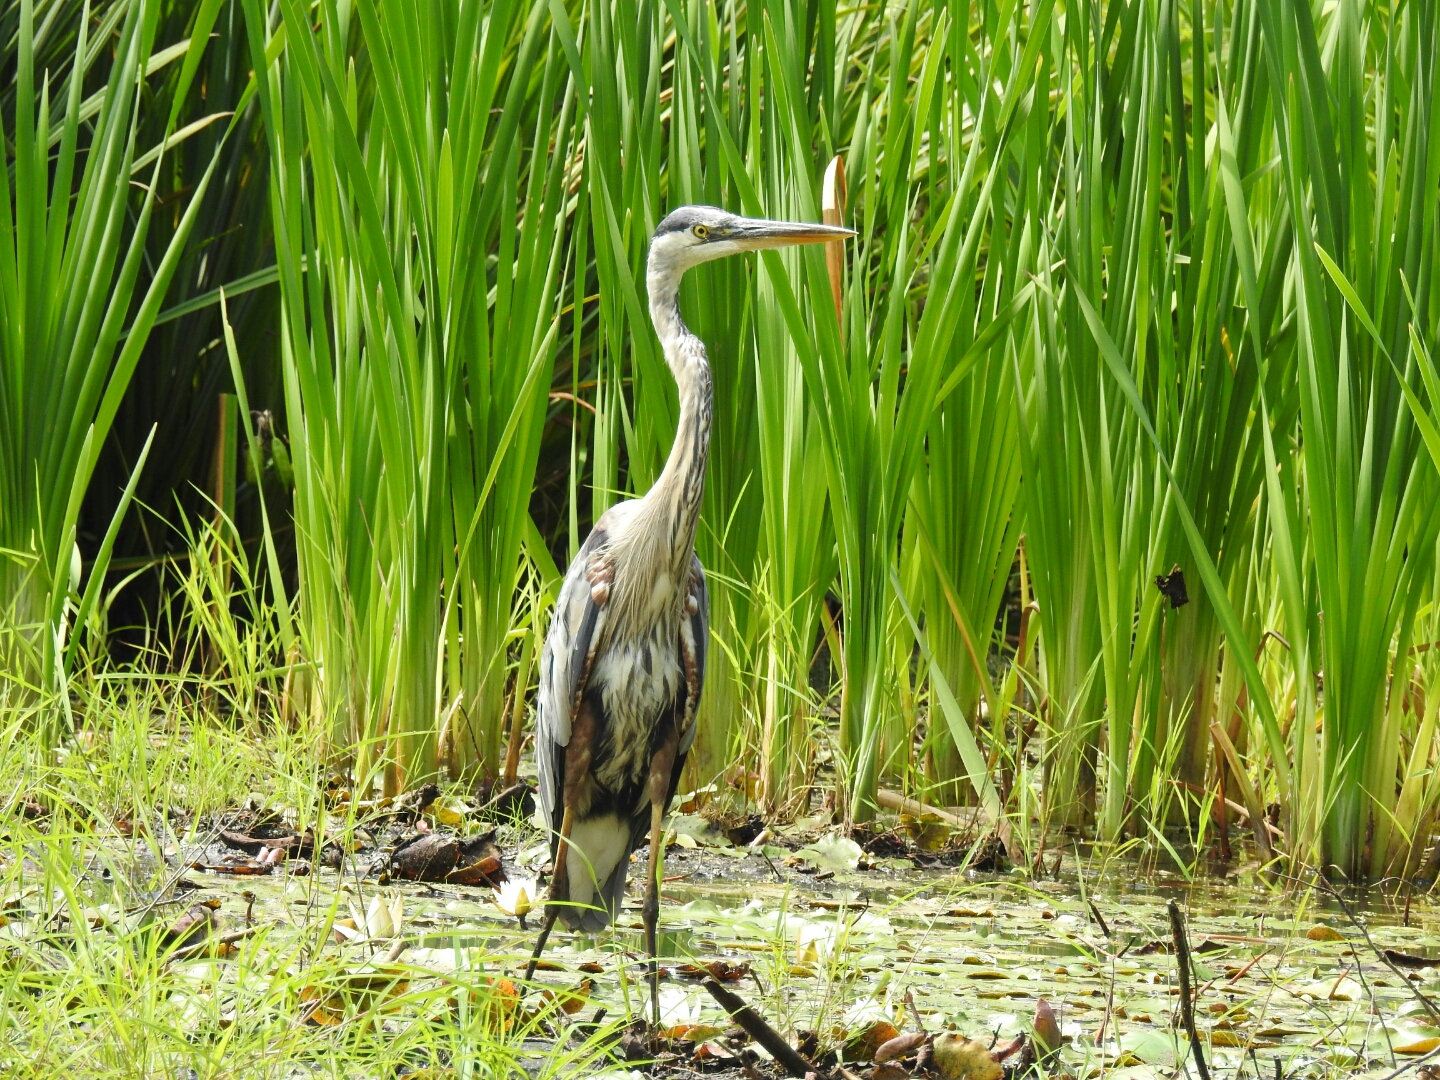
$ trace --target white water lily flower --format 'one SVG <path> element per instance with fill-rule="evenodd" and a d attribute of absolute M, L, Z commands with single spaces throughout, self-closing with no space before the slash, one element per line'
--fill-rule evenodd
<path fill-rule="evenodd" d="M 399 935 L 403 920 L 403 897 L 397 893 L 387 900 L 383 895 L 377 892 L 371 899 L 363 915 L 354 904 L 350 904 L 351 915 L 358 935 L 370 938 L 393 938 Z"/>
<path fill-rule="evenodd" d="M 893 1010 L 883 1001 L 872 996 L 857 1000 L 845 1013 L 842 1022 L 844 1029 L 854 1031 L 879 1021 L 891 1019 Z"/>
<path fill-rule="evenodd" d="M 661 1026 L 666 1028 L 695 1026 L 700 1020 L 700 1002 L 696 993 L 676 987 L 666 987 L 661 989 L 659 996 Z"/>
<path fill-rule="evenodd" d="M 823 923 L 806 920 L 797 920 L 800 924 L 798 928 L 796 956 L 797 963 L 806 964 L 828 960 L 834 953 L 842 934 L 841 927 L 835 923 Z"/>
<path fill-rule="evenodd" d="M 510 878 L 494 891 L 494 901 L 501 911 L 516 918 L 522 922 L 534 905 L 534 901 L 538 891 L 535 878 Z"/>

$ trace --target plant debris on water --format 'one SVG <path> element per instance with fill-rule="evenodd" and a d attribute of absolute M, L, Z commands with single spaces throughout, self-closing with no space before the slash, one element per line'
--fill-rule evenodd
<path fill-rule="evenodd" d="M 633 889 L 612 931 L 594 936 L 557 932 L 532 985 L 521 984 L 549 844 L 522 813 L 497 818 L 479 799 L 431 788 L 387 799 L 353 800 L 344 792 L 304 808 L 256 793 L 234 807 L 200 813 L 155 807 L 117 819 L 46 793 L 11 801 L 0 881 L 0 1055 L 8 1075 L 54 1075 L 60 1066 L 120 1076 L 119 1060 L 237 1075 L 323 1076 L 334 1047 L 346 1046 L 346 1075 L 684 1075 L 783 1076 L 786 1067 L 717 999 L 723 986 L 822 1077 L 998 1079 L 1023 1075 L 1169 1077 L 1194 1061 L 1180 1010 L 1175 944 L 1164 905 L 1173 897 L 1187 913 L 1194 1023 L 1211 1076 L 1324 1077 L 1402 1066 L 1440 1049 L 1440 919 L 1427 897 L 1341 896 L 1302 880 L 1268 877 L 1255 861 L 1208 876 L 1204 862 L 1141 873 L 1127 857 L 1094 845 L 1072 846 L 1057 876 L 934 865 L 925 851 L 890 838 L 875 855 L 822 816 L 739 829 L 684 813 L 669 819 L 661 929 L 660 1029 L 651 1030 L 638 896 Z M 116 1049 L 123 1016 L 145 1014 L 148 1046 Z"/>

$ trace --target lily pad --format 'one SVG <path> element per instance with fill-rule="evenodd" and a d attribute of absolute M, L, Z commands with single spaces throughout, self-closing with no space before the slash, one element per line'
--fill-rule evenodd
<path fill-rule="evenodd" d="M 837 834 L 830 834 L 799 850 L 795 855 L 820 868 L 838 871 L 855 870 L 864 851 L 855 841 Z"/>

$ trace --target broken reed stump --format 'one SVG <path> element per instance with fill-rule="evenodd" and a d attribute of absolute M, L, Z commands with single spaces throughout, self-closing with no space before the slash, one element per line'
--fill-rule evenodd
<path fill-rule="evenodd" d="M 1189 1038 L 1200 1080 L 1211 1080 L 1205 1060 L 1194 1018 L 1190 979 L 1191 969 L 1190 951 L 1183 916 L 1175 900 L 1171 899 L 1166 903 L 1174 942 L 1179 978 L 1181 1018 Z"/>
<path fill-rule="evenodd" d="M 802 1056 L 757 1013 L 746 1004 L 744 1000 L 712 978 L 706 978 L 702 985 L 725 1010 L 732 1020 L 739 1026 L 757 1043 L 765 1049 L 789 1076 L 802 1080 L 808 1073 L 817 1073 L 817 1069 Z"/>

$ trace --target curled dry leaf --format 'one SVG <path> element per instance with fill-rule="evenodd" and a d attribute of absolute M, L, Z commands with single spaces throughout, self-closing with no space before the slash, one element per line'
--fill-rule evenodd
<path fill-rule="evenodd" d="M 226 855 L 218 863 L 210 863 L 199 861 L 190 864 L 191 868 L 213 873 L 242 876 L 247 875 L 263 875 L 271 873 L 278 864 L 253 857 L 245 857 Z"/>
<path fill-rule="evenodd" d="M 927 1037 L 925 1033 L 920 1031 L 916 1031 L 898 1035 L 881 1044 L 874 1053 L 873 1060 L 877 1065 L 897 1060 L 906 1056 L 914 1050 L 923 1045 Z"/>
<path fill-rule="evenodd" d="M 1053 1009 L 1046 999 L 1042 998 L 1037 1001 L 1032 1023 L 1032 1028 L 1037 1058 L 1042 1065 L 1051 1061 L 1060 1050 L 1062 1037 Z"/>
<path fill-rule="evenodd" d="M 506 879 L 501 860 L 501 853 L 492 833 L 466 839 L 433 833 L 420 834 L 404 842 L 396 848 L 390 859 L 391 873 L 398 877 L 410 880 L 486 886 L 492 888 L 500 886 Z"/>
<path fill-rule="evenodd" d="M 250 833 L 226 829 L 220 829 L 219 838 L 227 846 L 243 851 L 252 856 L 259 856 L 267 850 L 278 849 L 297 857 L 311 857 L 314 847 L 314 833 L 308 827 L 302 834 L 283 825 L 262 825 L 253 827 Z"/>
<path fill-rule="evenodd" d="M 561 1010 L 567 1015 L 573 1015 L 584 1007 L 588 1001 L 594 986 L 594 980 L 586 977 L 575 987 L 569 990 L 560 992 L 556 999 Z"/>
<path fill-rule="evenodd" d="M 704 1062 L 729 1062 L 734 1060 L 736 1055 L 717 1041 L 707 1040 L 696 1047 L 694 1056 L 697 1061 Z"/>
<path fill-rule="evenodd" d="M 190 946 L 203 941 L 215 929 L 215 913 L 210 905 L 197 903 L 192 905 L 166 929 L 161 941 L 165 946 L 179 948 Z"/>
<path fill-rule="evenodd" d="M 852 1035 L 844 1044 L 844 1058 L 850 1062 L 868 1062 L 876 1059 L 879 1048 L 900 1036 L 894 1025 L 884 1020 L 877 1020 Z"/>

